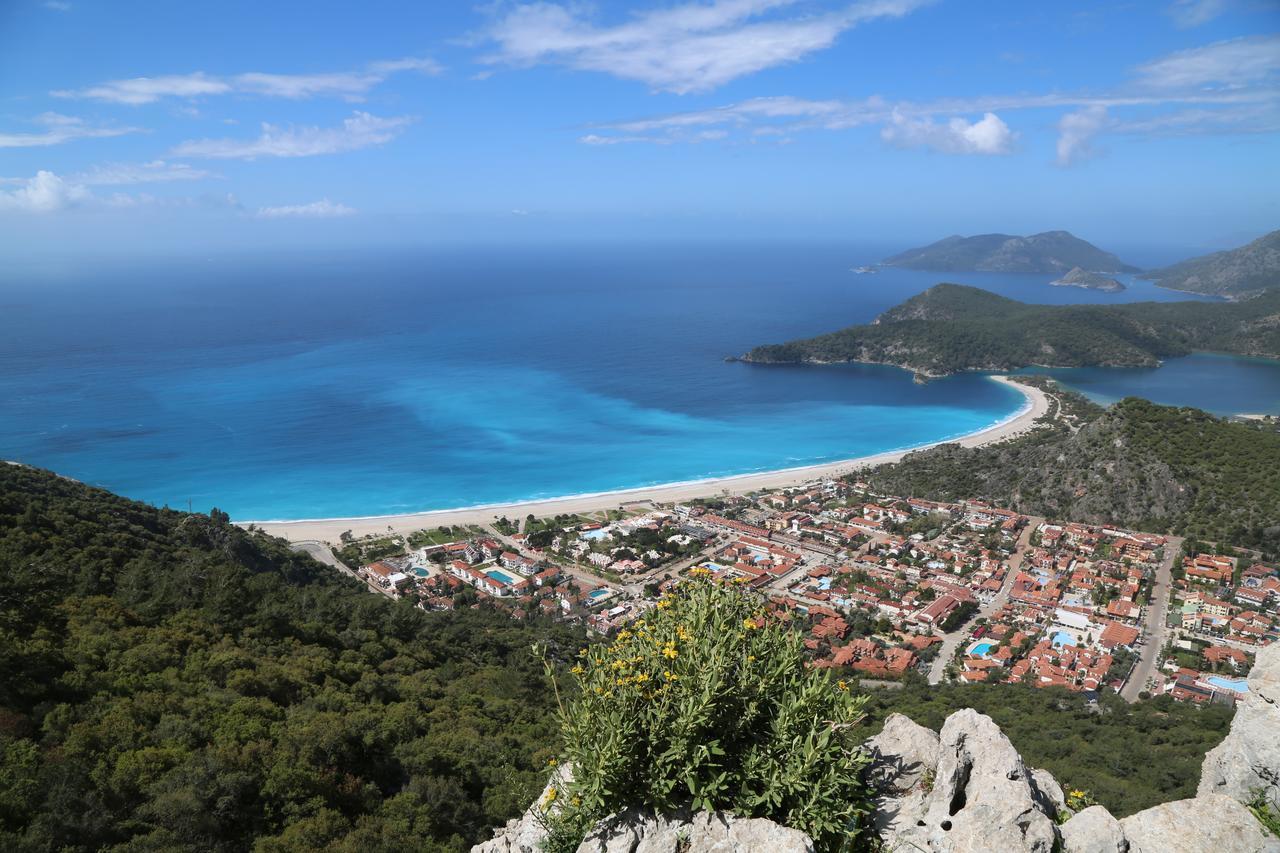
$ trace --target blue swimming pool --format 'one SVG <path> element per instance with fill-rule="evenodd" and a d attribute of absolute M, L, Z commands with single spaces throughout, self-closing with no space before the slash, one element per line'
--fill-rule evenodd
<path fill-rule="evenodd" d="M 613 591 L 608 589 L 597 589 L 589 594 L 589 598 L 595 600 L 599 600 L 613 595 Z"/>
<path fill-rule="evenodd" d="M 611 534 L 606 528 L 599 528 L 588 531 L 581 534 L 581 538 L 591 540 L 600 540 Z"/>
<path fill-rule="evenodd" d="M 990 654 L 991 650 L 994 648 L 994 644 L 987 642 L 975 644 L 970 650 L 970 654 L 984 657 Z"/>
<path fill-rule="evenodd" d="M 490 569 L 485 572 L 486 575 L 501 583 L 508 585 L 514 585 L 515 579 L 500 570 L 494 569 Z"/>
<path fill-rule="evenodd" d="M 425 568 L 419 567 L 414 567 L 413 572 L 417 577 L 422 578 L 427 578 L 429 575 L 429 570 Z"/>
<path fill-rule="evenodd" d="M 1205 680 L 1210 684 L 1220 689 L 1229 690 L 1239 693 L 1244 693 L 1248 692 L 1247 681 L 1244 679 L 1233 679 L 1220 676 L 1210 676 Z"/>
<path fill-rule="evenodd" d="M 1075 638 L 1070 634 L 1063 631 L 1059 631 L 1054 636 L 1052 640 L 1052 645 L 1056 647 L 1069 646 L 1073 646 L 1077 644 Z"/>

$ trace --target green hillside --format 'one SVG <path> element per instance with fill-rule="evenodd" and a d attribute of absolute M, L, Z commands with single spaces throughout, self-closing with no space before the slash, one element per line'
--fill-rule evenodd
<path fill-rule="evenodd" d="M 1241 303 L 1174 302 L 1109 305 L 1032 305 L 1003 297 L 981 289 L 953 284 L 939 284 L 882 314 L 873 324 L 855 326 L 809 339 L 758 347 L 743 355 L 745 361 L 760 363 L 828 363 L 853 361 L 897 365 L 929 377 L 973 370 L 1005 371 L 1033 365 L 1052 367 L 1107 366 L 1156 366 L 1161 359 L 1201 350 L 1280 358 L 1280 287 Z"/>
<path fill-rule="evenodd" d="M 581 633 L 550 623 L 521 624 L 489 610 L 434 615 L 382 598 L 272 538 L 239 530 L 216 510 L 211 517 L 159 510 L 32 469 L 0 463 L 0 850 L 12 851 L 464 850 L 524 808 L 544 783 L 545 765 L 557 746 L 552 697 L 528 648 L 537 639 L 569 654 L 581 647 Z"/>
<path fill-rule="evenodd" d="M 1053 429 L 1037 431 L 1007 442 L 973 449 L 949 444 L 910 454 L 899 464 L 881 466 L 863 475 L 878 491 L 943 500 L 981 496 L 1026 513 L 1086 522 L 1109 522 L 1148 531 L 1167 531 L 1280 554 L 1280 434 L 1271 426 L 1226 421 L 1195 409 L 1162 406 L 1130 397 L 1104 410 L 1073 394 L 1062 394 L 1079 429 L 1060 421 Z"/>
<path fill-rule="evenodd" d="M 1142 277 L 1153 280 L 1160 286 L 1179 290 L 1233 297 L 1249 296 L 1280 281 L 1280 229 L 1236 249 L 1218 252 L 1194 258 L 1163 268 L 1147 272 Z"/>

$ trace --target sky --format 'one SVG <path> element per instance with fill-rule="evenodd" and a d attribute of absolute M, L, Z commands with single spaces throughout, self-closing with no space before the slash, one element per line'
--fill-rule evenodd
<path fill-rule="evenodd" d="M 262 0 L 0 0 L 0 252 L 10 255 L 600 241 L 847 241 L 905 246 L 955 234 L 1065 229 L 1106 247 L 1155 246 L 1187 253 L 1239 244 L 1280 226 L 1280 0 L 1158 0 L 1090 3 L 983 0 L 674 0 L 658 3 Z"/>

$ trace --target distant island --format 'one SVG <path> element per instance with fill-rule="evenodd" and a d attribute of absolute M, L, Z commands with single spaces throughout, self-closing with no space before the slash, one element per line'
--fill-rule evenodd
<path fill-rule="evenodd" d="M 1280 282 L 1280 230 L 1276 230 L 1240 248 L 1210 254 L 1186 260 L 1170 266 L 1146 272 L 1141 276 L 1164 288 L 1235 298 L 1247 297 Z"/>
<path fill-rule="evenodd" d="M 1117 293 L 1126 290 L 1125 285 L 1114 279 L 1098 273 L 1087 271 L 1078 266 L 1073 268 L 1061 278 L 1051 282 L 1052 286 L 1071 286 L 1111 293 Z"/>
<path fill-rule="evenodd" d="M 1065 231 L 1050 231 L 1024 237 L 1001 234 L 986 234 L 969 237 L 951 236 L 924 247 L 909 250 L 885 259 L 884 265 L 920 270 L 963 272 L 1062 273 L 1078 268 L 1107 273 L 1129 273 L 1139 271 L 1116 257 Z"/>
<path fill-rule="evenodd" d="M 756 347 L 742 356 L 741 361 L 764 364 L 861 362 L 893 365 L 914 371 L 918 377 L 938 377 L 966 371 L 1007 371 L 1029 366 L 1060 367 L 1104 366 L 1123 367 L 1157 366 L 1163 358 L 1203 351 L 1280 358 L 1280 288 L 1268 290 L 1252 300 L 1230 303 L 1173 302 L 1112 305 L 1030 305 L 977 288 L 953 284 L 939 284 L 880 315 L 873 324 L 855 326 L 806 340 Z"/>

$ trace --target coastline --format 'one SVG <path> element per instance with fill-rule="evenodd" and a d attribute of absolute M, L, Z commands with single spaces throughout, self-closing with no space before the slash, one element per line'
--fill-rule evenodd
<path fill-rule="evenodd" d="M 392 515 L 272 521 L 236 521 L 242 527 L 252 524 L 268 533 L 292 541 L 312 541 L 337 542 L 345 531 L 357 537 L 392 532 L 401 534 L 432 527 L 487 524 L 501 516 L 513 517 L 584 513 L 617 508 L 622 504 L 647 502 L 668 503 L 715 495 L 741 494 L 766 488 L 784 488 L 901 460 L 907 453 L 950 442 L 970 448 L 998 442 L 1026 432 L 1049 408 L 1048 398 L 1040 389 L 1014 382 L 1005 375 L 992 375 L 988 378 L 1021 392 L 1026 399 L 1023 407 L 1003 421 L 962 437 L 861 457 L 793 468 L 631 488 L 598 493 Z"/>

